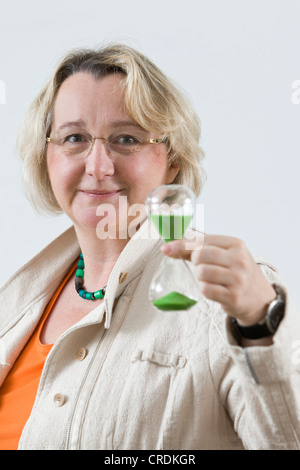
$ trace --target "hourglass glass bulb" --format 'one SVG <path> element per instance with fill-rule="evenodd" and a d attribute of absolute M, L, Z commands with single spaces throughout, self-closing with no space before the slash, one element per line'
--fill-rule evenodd
<path fill-rule="evenodd" d="M 156 188 L 150 192 L 146 200 L 146 207 L 148 216 L 153 224 L 159 232 L 162 239 L 166 242 L 173 240 L 182 238 L 193 217 L 196 198 L 193 192 L 188 188 L 182 185 L 163 185 Z M 161 310 L 186 310 L 191 307 L 197 302 L 199 287 L 185 260 L 175 259 L 166 256 L 163 260 L 151 282 L 149 290 L 149 297 L 154 306 Z"/>
<path fill-rule="evenodd" d="M 148 216 L 153 224 L 159 232 L 164 241 L 169 241 L 182 238 L 193 217 L 195 205 L 195 195 L 190 189 L 182 185 L 170 184 L 172 185 L 163 185 L 159 186 L 150 192 L 146 200 L 146 208 Z"/>

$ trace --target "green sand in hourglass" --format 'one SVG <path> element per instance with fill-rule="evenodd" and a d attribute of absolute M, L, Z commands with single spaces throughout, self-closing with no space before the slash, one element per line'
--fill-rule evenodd
<path fill-rule="evenodd" d="M 153 301 L 152 300 L 153 305 L 162 310 L 168 311 L 169 310 L 186 310 L 188 309 L 197 303 L 197 301 L 186 296 L 175 291 Z"/>
<path fill-rule="evenodd" d="M 186 229 L 193 217 L 193 215 L 173 215 L 169 214 L 165 215 L 161 214 L 151 214 L 150 218 L 154 225 L 156 227 L 164 241 L 167 242 L 182 238 Z M 170 310 L 187 310 L 198 302 L 197 301 L 178 292 L 174 291 L 152 301 L 153 305 L 159 309 L 167 311 Z"/>
<path fill-rule="evenodd" d="M 179 215 L 169 214 L 165 215 L 161 214 L 151 214 L 150 218 L 154 225 L 157 229 L 165 242 L 173 241 L 177 239 L 181 239 L 183 236 L 186 228 L 187 228 L 193 217 L 193 215 Z"/>

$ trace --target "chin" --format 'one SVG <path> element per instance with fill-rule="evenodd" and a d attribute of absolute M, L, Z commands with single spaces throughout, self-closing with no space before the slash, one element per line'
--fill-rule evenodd
<path fill-rule="evenodd" d="M 97 208 L 91 208 L 83 210 L 78 214 L 78 213 L 72 219 L 74 223 L 75 227 L 83 229 L 90 228 L 88 229 L 94 230 L 96 235 L 98 239 L 123 239 L 127 238 L 127 231 L 128 223 L 127 216 L 123 217 L 120 217 L 118 212 L 113 211 L 109 214 L 108 212 L 101 213 L 97 215 Z"/>

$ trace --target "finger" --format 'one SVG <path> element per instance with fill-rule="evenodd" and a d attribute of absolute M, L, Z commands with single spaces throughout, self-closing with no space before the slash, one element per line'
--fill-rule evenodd
<path fill-rule="evenodd" d="M 187 242 L 187 240 L 183 239 L 179 240 L 173 241 L 172 242 L 168 242 L 163 245 L 162 244 L 161 250 L 163 253 L 169 256 L 176 258 L 181 258 L 187 260 L 191 260 L 191 258 L 193 251 L 190 247 L 190 242 Z M 202 245 L 201 241 L 199 245 L 198 244 L 198 249 L 201 249 Z M 194 248 L 195 250 L 195 245 Z"/>
<path fill-rule="evenodd" d="M 228 253 L 228 250 L 219 247 L 213 246 L 208 245 L 208 246 L 204 245 L 202 249 L 194 252 L 191 257 L 191 261 L 196 265 L 201 264 L 211 264 L 225 267 L 229 267 L 231 264 L 231 258 Z"/>
<path fill-rule="evenodd" d="M 213 246 L 217 246 L 221 248 L 228 249 L 235 246 L 242 244 L 242 241 L 239 239 L 234 237 L 221 235 L 207 235 L 207 233 L 204 237 L 204 245 L 208 246 L 212 245 Z"/>
<path fill-rule="evenodd" d="M 228 287 L 233 285 L 235 282 L 234 277 L 232 273 L 229 269 L 215 265 L 201 264 L 196 267 L 195 272 L 197 279 L 201 282 L 207 282 L 211 284 L 216 284 Z"/>
<path fill-rule="evenodd" d="M 227 256 L 230 248 L 241 248 L 243 247 L 243 243 L 240 239 L 228 236 L 218 235 L 205 235 L 201 234 L 200 236 L 196 236 L 194 240 L 187 240 L 185 239 L 168 242 L 162 246 L 162 252 L 167 255 L 176 258 L 182 258 L 188 260 L 192 260 L 193 264 L 198 264 L 200 262 L 202 256 L 208 256 L 207 262 L 228 266 L 232 261 Z M 210 248 L 212 251 L 205 251 Z M 202 262 L 206 262 L 204 259 Z"/>
<path fill-rule="evenodd" d="M 201 281 L 199 284 L 200 290 L 205 297 L 216 302 L 218 302 L 221 304 L 226 304 L 228 301 L 228 290 L 225 286 L 217 284 L 206 282 Z"/>

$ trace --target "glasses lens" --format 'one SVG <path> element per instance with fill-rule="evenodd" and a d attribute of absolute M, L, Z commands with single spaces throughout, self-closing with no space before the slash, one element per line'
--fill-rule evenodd
<path fill-rule="evenodd" d="M 83 131 L 77 131 L 73 132 L 69 132 L 63 135 L 54 134 L 51 138 L 50 142 L 60 146 L 63 153 L 74 157 L 85 158 L 91 150 L 94 140 L 100 139 L 106 143 L 106 151 L 113 157 L 125 156 L 134 154 L 139 152 L 145 143 L 155 143 L 157 141 L 145 140 L 145 135 L 141 136 L 132 134 L 120 133 L 116 135 L 111 135 L 107 140 L 102 137 L 94 137 L 90 134 Z"/>
<path fill-rule="evenodd" d="M 65 139 L 64 146 L 65 151 L 70 155 L 75 156 L 81 157 L 88 153 L 92 143 L 92 137 L 90 134 L 84 133 L 76 133 L 67 136 L 67 139 Z"/>
<path fill-rule="evenodd" d="M 114 156 L 130 155 L 139 151 L 141 147 L 141 141 L 138 137 L 131 135 L 124 134 L 116 136 L 111 136 L 108 140 L 108 146 L 110 154 Z"/>
<path fill-rule="evenodd" d="M 90 134 L 83 132 L 78 132 L 74 133 L 69 133 L 65 135 L 54 136 L 53 141 L 61 146 L 63 152 L 71 156 L 76 156 L 80 157 L 85 155 L 89 150 L 92 144 L 92 137 Z"/>

